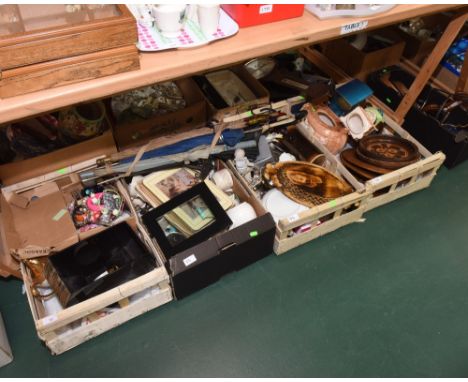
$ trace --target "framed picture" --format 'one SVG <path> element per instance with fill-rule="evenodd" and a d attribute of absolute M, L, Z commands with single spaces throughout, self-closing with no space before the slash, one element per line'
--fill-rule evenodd
<path fill-rule="evenodd" d="M 232 222 L 216 198 L 205 183 L 202 182 L 181 193 L 147 213 L 143 217 L 143 221 L 166 255 L 172 256 L 201 242 L 207 240 L 214 235 L 230 226 Z M 194 229 L 189 232 L 177 229 L 171 218 L 173 214 L 182 218 L 187 225 Z"/>
<path fill-rule="evenodd" d="M 190 189 L 200 182 L 196 177 L 194 172 L 186 168 L 178 168 L 170 170 L 159 171 L 149 175 L 143 180 L 143 186 L 161 203 L 154 203 L 153 205 L 167 202 L 182 193 Z M 167 218 L 177 227 L 184 232 L 197 231 L 206 225 L 206 220 L 210 217 L 203 212 L 206 208 L 202 205 L 202 201 L 198 199 L 187 203 L 175 209 Z M 227 209 L 231 207 L 233 203 L 231 199 L 210 180 L 205 180 L 204 182 L 210 191 L 213 193 L 223 209 Z"/>

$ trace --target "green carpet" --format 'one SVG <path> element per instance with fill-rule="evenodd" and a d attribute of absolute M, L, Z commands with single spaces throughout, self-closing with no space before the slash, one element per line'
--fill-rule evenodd
<path fill-rule="evenodd" d="M 181 301 L 172 303 L 147 313 L 60 356 L 52 356 L 37 338 L 25 296 L 21 294 L 21 282 L 13 280 L 0 281 L 0 305 L 15 358 L 11 364 L 0 369 L 0 377 L 84 377 L 88 376 L 151 377 L 192 376 L 249 377 L 468 377 L 468 162 L 452 170 L 442 169 L 429 188 L 368 213 L 366 223 L 353 224 L 278 257 L 273 255 L 239 272 L 229 275 L 217 283 Z"/>

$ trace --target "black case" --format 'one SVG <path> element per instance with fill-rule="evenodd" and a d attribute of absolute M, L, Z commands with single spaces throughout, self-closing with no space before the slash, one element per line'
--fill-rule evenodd
<path fill-rule="evenodd" d="M 107 291 L 145 274 L 156 268 L 156 259 L 148 250 L 133 230 L 127 223 L 123 222 L 97 234 L 49 257 L 45 271 L 46 277 L 64 307 L 71 306 Z M 96 280 L 96 278 L 114 265 L 119 268 Z"/>

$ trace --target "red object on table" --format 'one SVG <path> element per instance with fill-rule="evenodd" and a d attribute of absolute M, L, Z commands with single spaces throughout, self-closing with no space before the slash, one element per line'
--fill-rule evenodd
<path fill-rule="evenodd" d="M 304 9 L 304 4 L 223 4 L 222 7 L 237 23 L 241 27 L 245 27 L 263 24 L 302 16 Z"/>

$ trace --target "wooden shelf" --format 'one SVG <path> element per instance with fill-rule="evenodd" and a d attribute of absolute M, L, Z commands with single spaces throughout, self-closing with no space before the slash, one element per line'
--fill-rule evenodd
<path fill-rule="evenodd" d="M 345 18 L 322 20 L 305 11 L 303 17 L 259 26 L 241 29 L 237 35 L 200 48 L 149 53 L 140 54 L 141 70 L 134 71 L 24 95 L 0 100 L 0 123 L 12 121 L 54 110 L 68 105 L 100 98 L 135 88 L 166 80 L 184 76 L 288 49 L 315 43 L 339 37 L 342 26 L 363 20 L 368 20 L 367 30 L 382 27 L 415 17 L 449 10 L 461 6 L 448 4 L 430 5 L 398 5 L 388 12 L 371 17 L 359 18 Z"/>

